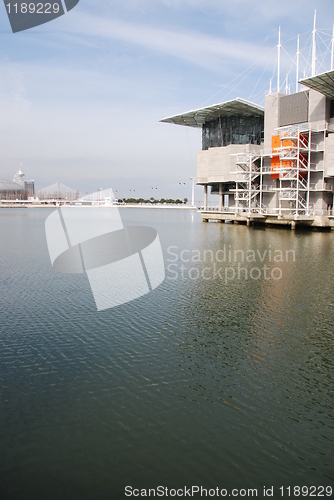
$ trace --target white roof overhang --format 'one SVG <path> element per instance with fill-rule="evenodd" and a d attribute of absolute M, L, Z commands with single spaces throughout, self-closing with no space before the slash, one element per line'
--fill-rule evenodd
<path fill-rule="evenodd" d="M 324 95 L 330 99 L 334 99 L 334 70 L 333 70 L 307 78 L 300 80 L 300 83 L 310 88 L 315 90 Z"/>
<path fill-rule="evenodd" d="M 236 99 L 218 104 L 205 107 L 183 113 L 165 118 L 159 121 L 166 123 L 171 123 L 185 126 L 201 128 L 203 124 L 213 120 L 219 116 L 257 116 L 264 117 L 264 108 L 258 105 L 240 98 L 236 98 Z"/>

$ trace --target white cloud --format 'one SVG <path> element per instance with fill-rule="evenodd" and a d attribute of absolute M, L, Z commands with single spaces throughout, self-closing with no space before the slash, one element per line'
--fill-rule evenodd
<path fill-rule="evenodd" d="M 92 15 L 98 11 L 105 13 L 110 17 L 127 14 L 132 15 L 155 16 L 158 21 L 160 13 L 164 11 L 164 18 L 171 18 L 175 12 L 182 16 L 201 15 L 204 23 L 209 18 L 217 18 L 221 26 L 231 25 L 234 31 L 240 26 L 248 28 L 247 33 L 256 37 L 260 26 L 264 30 L 270 29 L 272 24 L 277 27 L 283 21 L 285 25 L 292 21 L 294 25 L 302 25 L 311 29 L 314 9 L 318 9 L 318 16 L 325 21 L 332 7 L 332 0 L 294 0 L 280 0 L 279 4 L 274 0 L 232 0 L 114 0 L 96 0 L 93 5 L 81 4 L 82 10 L 90 11 Z"/>
<path fill-rule="evenodd" d="M 149 25 L 140 24 L 88 15 L 80 12 L 76 17 L 74 25 L 72 19 L 67 22 L 69 31 L 85 37 L 90 36 L 106 40 L 115 40 L 128 43 L 160 53 L 184 60 L 196 65 L 220 72 L 223 64 L 235 64 L 242 63 L 248 65 L 255 62 L 267 51 L 265 46 L 250 42 L 246 43 L 238 40 L 208 35 L 199 32 L 183 30 L 170 30 Z"/>

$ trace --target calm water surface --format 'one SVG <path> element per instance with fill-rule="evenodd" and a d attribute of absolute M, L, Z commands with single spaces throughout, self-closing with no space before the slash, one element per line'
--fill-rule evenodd
<path fill-rule="evenodd" d="M 274 486 L 277 499 L 279 486 L 334 485 L 334 420 L 333 416 L 334 318 L 333 312 L 334 234 L 299 232 L 210 223 L 203 224 L 198 213 L 180 210 L 122 209 L 121 214 L 125 224 L 150 225 L 158 230 L 165 258 L 166 280 L 157 290 L 131 303 L 97 313 L 86 275 L 57 275 L 50 265 L 44 231 L 45 220 L 52 209 L 1 209 L 0 214 L 0 315 L 0 499 L 122 499 L 126 485 L 145 488 L 161 485 L 172 488 L 197 485 L 215 488 L 258 488 L 261 497 L 263 486 Z M 197 250 L 197 262 L 173 262 L 183 250 Z M 245 269 L 237 278 L 237 265 L 249 250 L 259 251 L 254 262 L 240 263 Z M 237 262 L 217 262 L 216 255 L 222 260 L 224 248 L 227 260 L 229 251 L 239 250 Z M 272 257 L 282 250 L 283 262 L 269 261 L 269 249 Z M 262 274 L 263 264 L 268 266 L 267 279 Z M 214 264 L 220 272 L 212 280 Z M 184 260 L 196 254 L 183 252 Z"/>

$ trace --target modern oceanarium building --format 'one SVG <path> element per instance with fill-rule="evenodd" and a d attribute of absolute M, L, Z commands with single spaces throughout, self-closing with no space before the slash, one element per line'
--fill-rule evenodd
<path fill-rule="evenodd" d="M 317 75 L 312 62 L 312 76 L 298 81 L 297 92 L 292 94 L 280 92 L 279 75 L 276 92 L 269 91 L 265 98 L 264 107 L 239 98 L 165 118 L 160 121 L 202 129 L 202 150 L 197 153 L 196 183 L 203 186 L 204 194 L 203 220 L 233 220 L 239 222 L 259 222 L 275 224 L 326 226 L 334 225 L 333 195 L 334 185 L 334 76 L 332 47 L 332 61 L 331 70 Z M 208 190 L 219 197 L 218 210 L 208 210 Z"/>

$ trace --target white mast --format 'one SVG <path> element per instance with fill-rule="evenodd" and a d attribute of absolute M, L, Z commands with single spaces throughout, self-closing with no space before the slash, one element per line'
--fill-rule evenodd
<path fill-rule="evenodd" d="M 331 60 L 331 70 L 333 70 L 334 68 L 334 25 L 333 23 L 333 28 L 332 43 Z"/>
<path fill-rule="evenodd" d="M 288 73 L 286 76 L 286 86 L 285 93 L 288 94 Z"/>
<path fill-rule="evenodd" d="M 272 78 L 270 78 L 270 85 L 269 94 L 272 94 Z"/>
<path fill-rule="evenodd" d="M 296 71 L 296 92 L 300 91 L 299 90 L 299 58 L 300 54 L 299 45 L 300 39 L 298 34 L 297 47 L 297 54 Z"/>
<path fill-rule="evenodd" d="M 281 40 L 281 31 L 279 26 L 279 30 L 278 47 L 278 61 L 277 78 L 277 92 L 281 91 L 280 90 L 280 58 Z"/>
<path fill-rule="evenodd" d="M 316 70 L 316 11 L 315 9 L 314 20 L 313 36 L 312 53 L 312 75 L 310 76 L 315 76 Z"/>

